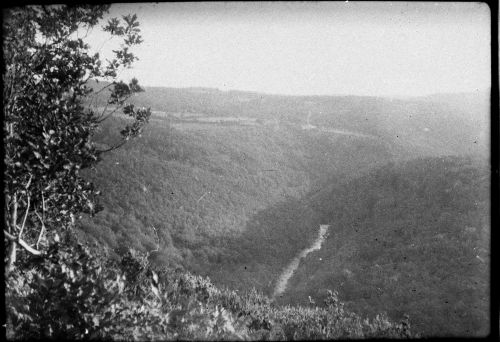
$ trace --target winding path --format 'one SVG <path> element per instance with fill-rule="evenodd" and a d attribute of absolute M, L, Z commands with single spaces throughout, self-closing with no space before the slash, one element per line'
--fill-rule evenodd
<path fill-rule="evenodd" d="M 327 236 L 329 225 L 320 225 L 319 233 L 317 238 L 311 246 L 305 249 L 297 256 L 296 256 L 284 270 L 278 279 L 276 286 L 273 293 L 273 299 L 281 295 L 285 291 L 288 284 L 289 280 L 292 276 L 299 265 L 302 258 L 304 258 L 313 251 L 321 249 L 323 243 Z"/>

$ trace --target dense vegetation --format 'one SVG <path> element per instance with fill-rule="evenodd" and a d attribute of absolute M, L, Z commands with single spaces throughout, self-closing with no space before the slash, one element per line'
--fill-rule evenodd
<path fill-rule="evenodd" d="M 278 267 L 287 262 L 289 256 L 307 243 L 308 230 L 313 229 L 314 214 L 305 208 L 301 216 L 297 210 L 300 200 L 307 192 L 319 190 L 324 178 L 352 176 L 373 165 L 380 164 L 395 157 L 383 141 L 365 142 L 366 138 L 360 138 L 316 132 L 311 133 L 289 126 L 280 128 L 210 125 L 195 129 L 172 128 L 167 121 L 155 121 L 145 129 L 140 139 L 112 153 L 94 170 L 86 173 L 103 191 L 102 202 L 104 210 L 91 220 L 85 217 L 81 224 L 82 231 L 113 249 L 131 247 L 144 251 L 154 249 L 159 239 L 161 249 L 154 257 L 164 263 L 189 265 L 192 270 L 206 270 L 206 261 L 213 265 L 218 260 L 231 260 L 234 255 L 231 251 L 253 248 L 257 237 L 261 248 L 279 256 L 279 260 L 268 260 Z M 120 125 L 120 118 L 108 123 L 96 138 L 102 145 L 113 140 L 114 126 Z M 248 262 L 256 256 L 246 256 Z M 266 258 L 270 253 L 263 253 L 261 258 Z M 275 246 L 280 239 L 283 244 Z M 289 237 L 283 241 L 282 235 Z"/>
<path fill-rule="evenodd" d="M 399 317 L 404 313 L 409 313 L 415 330 L 425 335 L 442 336 L 485 336 L 489 331 L 490 207 L 489 191 L 490 187 L 489 168 L 484 161 L 452 157 L 447 158 L 421 159 L 398 165 L 387 165 L 367 175 L 346 183 L 334 186 L 316 198 L 317 210 L 322 213 L 323 222 L 331 224 L 330 235 L 320 250 L 310 256 L 291 279 L 290 289 L 281 300 L 287 303 L 302 304 L 307 294 L 319 300 L 325 297 L 327 288 L 336 288 L 348 307 L 354 311 L 372 314 L 382 309 L 387 310 L 389 317 Z"/>
<path fill-rule="evenodd" d="M 425 175 L 443 185 L 438 163 L 430 174 L 425 165 L 436 161 L 423 159 L 403 169 L 386 168 L 377 171 L 377 182 L 366 175 L 374 168 L 390 162 L 451 153 L 479 151 L 478 157 L 487 154 L 487 120 L 478 115 L 479 103 L 486 104 L 486 98 L 438 98 L 392 100 L 356 98 L 360 103 L 343 102 L 353 112 L 366 104 L 373 125 L 365 124 L 366 131 L 357 126 L 355 131 L 379 135 L 364 137 L 321 130 L 321 125 L 351 130 L 340 121 L 325 122 L 314 112 L 311 120 L 314 125 L 321 122 L 320 129 L 303 130 L 288 116 L 282 116 L 280 125 L 268 119 L 253 125 L 203 122 L 200 118 L 229 115 L 223 111 L 205 112 L 173 106 L 169 113 L 184 112 L 184 117 L 153 114 L 154 126 L 148 127 L 139 142 L 113 154 L 91 177 L 112 196 L 104 197 L 105 210 L 92 221 L 85 220 L 81 230 L 119 251 L 129 246 L 145 251 L 155 249 L 157 239 L 152 226 L 158 229 L 160 252 L 153 253 L 152 260 L 158 264 L 181 265 L 195 273 L 208 276 L 218 285 L 242 291 L 255 287 L 269 296 L 283 267 L 316 236 L 319 224 L 337 221 L 330 213 L 375 213 L 380 189 L 384 184 L 392 184 L 390 176 L 406 172 L 423 198 L 407 197 L 417 202 L 412 211 L 405 211 L 412 203 L 399 208 L 397 214 L 387 210 L 377 216 L 381 226 L 374 225 L 381 233 L 397 224 L 419 225 L 418 217 L 441 216 L 443 207 L 433 204 L 434 197 L 425 197 L 427 189 L 437 189 L 423 183 Z M 432 309 L 444 292 L 429 278 L 419 278 L 421 289 L 418 298 L 411 297 L 415 292 L 395 274 L 380 272 L 362 281 L 349 277 L 355 268 L 360 275 L 374 273 L 394 255 L 403 255 L 410 246 L 413 254 L 419 252 L 406 237 L 386 235 L 394 254 L 383 254 L 388 260 L 370 263 L 370 249 L 377 257 L 380 248 L 366 240 L 359 245 L 349 236 L 351 223 L 333 224 L 329 244 L 336 237 L 346 245 L 338 250 L 342 261 L 349 260 L 349 264 L 339 270 L 318 270 L 319 274 L 335 272 L 335 277 L 320 278 L 321 282 L 305 282 L 315 269 L 316 255 L 311 256 L 292 280 L 289 293 L 277 302 L 305 304 L 309 295 L 321 302 L 328 288 L 338 289 L 340 295 L 354 311 L 373 315 L 386 310 L 396 321 L 409 312 L 417 330 L 429 335 L 484 333 L 485 325 L 480 323 L 487 313 L 484 306 L 487 301 L 487 274 L 482 271 L 474 276 L 479 282 L 470 286 L 462 282 L 469 276 L 458 271 L 454 277 L 446 277 L 449 286 L 469 291 L 469 304 L 478 298 L 477 310 L 465 316 L 465 305 L 454 307 L 458 314 L 451 316 Z M 156 103 L 174 101 L 184 97 L 196 103 L 196 96 L 207 97 L 205 103 L 225 104 L 237 94 L 195 89 L 187 90 L 158 89 Z M 420 260 L 403 267 L 398 275 L 426 272 L 438 262 Z M 435 248 L 442 259 L 447 257 L 448 250 L 430 246 L 434 235 L 426 236 L 433 228 L 412 234 L 426 248 Z M 233 112 L 234 116 L 260 116 L 247 112 L 244 103 Z M 104 144 L 113 137 L 106 128 L 97 139 Z M 362 251 L 363 260 L 349 259 L 357 248 Z M 434 211 L 426 212 L 421 201 L 430 201 Z M 404 198 L 407 186 L 392 189 Z M 411 111 L 413 116 L 398 115 L 397 111 Z M 326 244 L 320 253 L 330 253 L 331 249 Z M 449 243 L 457 248 L 460 239 L 456 238 Z M 321 255 L 321 265 L 332 259 Z M 448 210 L 460 212 L 460 208 L 452 206 Z M 469 140 L 477 137 L 471 150 Z M 129 186 L 120 189 L 123 179 Z M 401 138 L 390 136 L 397 130 Z M 139 183 L 136 179 L 148 179 L 147 183 Z M 390 265 L 399 265 L 399 259 L 395 259 Z M 452 181 L 456 175 L 450 174 L 447 181 Z M 377 296 L 384 289 L 386 297 Z M 362 181 L 365 189 L 355 185 Z M 275 98 L 262 94 L 260 98 Z M 154 109 L 165 109 L 158 104 Z M 333 112 L 330 118 L 339 118 Z"/>
<path fill-rule="evenodd" d="M 313 307 L 276 307 L 270 303 L 269 299 L 254 291 L 239 294 L 232 290 L 215 288 L 209 279 L 170 269 L 153 267 L 145 256 L 130 250 L 118 261 L 113 261 L 104 255 L 96 256 L 96 252 L 83 245 L 69 239 L 53 245 L 43 260 L 24 259 L 8 280 L 6 289 L 7 339 L 30 339 L 51 338 L 60 339 L 167 340 L 187 339 L 192 340 L 288 340 L 383 337 L 388 338 L 411 337 L 409 322 L 405 320 L 399 323 L 390 322 L 384 314 L 369 320 L 344 309 L 335 292 L 330 292 L 323 308 Z"/>
<path fill-rule="evenodd" d="M 435 154 L 459 154 L 466 153 L 487 155 L 490 101 L 488 92 L 457 94 L 438 94 L 430 96 L 405 98 L 388 98 L 357 96 L 287 96 L 238 91 L 220 91 L 216 89 L 196 88 L 181 89 L 158 87 L 146 87 L 147 91 L 138 95 L 134 100 L 138 105 L 149 106 L 154 110 L 169 114 L 198 115 L 213 117 L 245 117 L 258 119 L 262 122 L 292 123 L 298 125 L 305 124 L 310 114 L 310 123 L 321 128 L 339 128 L 378 136 L 398 146 L 412 147 L 407 152 L 414 156 L 421 154 L 428 154 L 431 150 Z"/>
<path fill-rule="evenodd" d="M 211 117 L 252 118 L 264 123 L 304 125 L 308 122 L 322 129 L 342 129 L 372 135 L 383 139 L 391 144 L 406 149 L 409 158 L 430 154 L 441 155 L 479 154 L 488 157 L 490 92 L 450 94 L 439 94 L 419 97 L 397 98 L 389 98 L 358 96 L 288 96 L 239 91 L 224 91 L 208 88 L 187 88 L 183 89 L 160 87 L 146 87 L 146 92 L 137 95 L 133 101 L 139 106 L 149 106 L 158 113 L 172 117 Z M 99 84 L 94 86 L 99 89 L 105 85 Z"/>
<path fill-rule="evenodd" d="M 153 125 L 142 130 L 152 113 L 127 101 L 141 90 L 136 79 L 128 83 L 115 81 L 118 68 L 130 66 L 135 58 L 128 48 L 141 42 L 136 15 L 110 20 L 103 30 L 124 40 L 113 59 L 102 65 L 98 54 L 92 55 L 77 30 L 93 28 L 110 6 L 58 6 L 14 8 L 6 16 L 4 87 L 5 202 L 6 292 L 7 336 L 11 339 L 53 338 L 74 339 L 316 339 L 374 337 L 411 337 L 406 311 L 416 320 L 418 329 L 426 334 L 486 332 L 487 270 L 489 263 L 487 208 L 488 171 L 476 161 L 457 159 L 422 159 L 372 170 L 385 164 L 428 155 L 486 151 L 485 121 L 480 115 L 485 97 L 391 100 L 354 97 L 291 97 L 201 89 L 177 90 L 150 87 L 148 95 L 134 96 L 134 104 L 154 107 Z M 276 303 L 267 298 L 281 269 L 315 236 L 318 224 L 330 223 L 334 232 L 317 254 L 321 259 L 308 258 L 294 279 L 292 289 Z M 277 304 L 300 303 L 311 294 L 321 306 L 282 306 Z M 246 121 L 223 121 L 219 117 L 252 118 Z M 97 88 L 90 78 L 108 78 Z M 140 137 L 134 144 L 125 144 L 131 137 Z M 348 311 L 338 297 L 347 299 Z M 111 115 L 122 108 L 123 114 Z"/>
<path fill-rule="evenodd" d="M 130 66 L 136 58 L 130 49 L 141 42 L 140 31 L 136 16 L 128 15 L 121 19 L 111 18 L 102 29 L 109 33 L 110 39 L 118 36 L 121 42 L 120 48 L 113 50 L 112 58 L 105 63 L 101 61 L 98 53 L 90 54 L 89 47 L 79 35 L 79 29 L 90 31 L 108 11 L 109 6 L 31 6 L 11 8 L 4 11 L 3 31 L 4 35 L 2 48 L 4 59 L 2 78 L 3 82 L 3 139 L 5 155 L 4 159 L 4 235 L 9 252 L 7 256 L 7 274 L 15 265 L 18 247 L 32 254 L 41 255 L 46 244 L 46 238 L 56 231 L 70 227 L 82 212 L 93 214 L 98 207 L 95 200 L 99 192 L 91 183 L 81 177 L 80 170 L 95 165 L 104 153 L 118 147 L 139 134 L 150 115 L 149 109 L 138 109 L 126 101 L 134 94 L 143 90 L 135 78 L 128 83 L 116 79 L 117 71 Z M 88 98 L 93 90 L 86 82 L 92 78 L 102 78 L 108 81 L 107 102 L 131 119 L 119 128 L 116 143 L 105 150 L 97 149 L 91 139 L 98 126 L 107 116 L 103 113 L 84 106 L 84 99 Z"/>

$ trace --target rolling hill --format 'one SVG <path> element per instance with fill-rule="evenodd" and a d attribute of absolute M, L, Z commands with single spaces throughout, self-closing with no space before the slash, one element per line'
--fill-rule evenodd
<path fill-rule="evenodd" d="M 342 129 L 377 136 L 396 145 L 405 147 L 413 156 L 424 155 L 431 153 L 435 155 L 452 154 L 478 154 L 489 155 L 489 120 L 490 100 L 489 91 L 483 92 L 455 94 L 437 94 L 428 96 L 401 98 L 390 98 L 359 96 L 289 96 L 240 91 L 224 91 L 208 88 L 183 88 L 145 87 L 146 91 L 135 96 L 133 102 L 139 106 L 151 107 L 153 111 L 172 117 L 178 115 L 190 116 L 251 118 L 267 122 L 305 125 L 309 116 L 311 124 L 328 129 Z M 98 103 L 103 104 L 105 92 L 100 94 Z M 106 84 L 99 83 L 93 87 L 99 89 Z"/>
<path fill-rule="evenodd" d="M 330 234 L 322 248 L 307 258 L 291 279 L 290 288 L 280 300 L 285 303 L 304 304 L 309 294 L 319 302 L 329 288 L 335 287 L 350 309 L 365 313 L 386 310 L 390 317 L 399 317 L 404 313 L 410 314 L 414 328 L 425 336 L 485 336 L 489 331 L 489 287 L 490 219 L 489 192 L 490 187 L 489 166 L 483 161 L 456 157 L 419 159 L 400 164 L 387 165 L 359 178 L 331 188 L 316 197 L 317 211 L 322 213 L 322 221 L 331 225 Z"/>
<path fill-rule="evenodd" d="M 134 104 L 152 107 L 153 117 L 140 138 L 106 155 L 95 170 L 86 170 L 86 176 L 102 189 L 104 210 L 92 218 L 84 217 L 79 223 L 80 237 L 97 241 L 116 255 L 123 255 L 130 247 L 150 253 L 149 258 L 155 264 L 182 267 L 211 279 L 215 284 L 241 290 L 256 288 L 269 296 L 280 272 L 296 254 L 313 240 L 320 224 L 332 224 L 332 233 L 321 250 L 312 254 L 298 270 L 280 303 L 302 303 L 311 294 L 320 304 L 324 288 L 338 289 L 341 297 L 354 311 L 372 314 L 385 310 L 396 320 L 409 312 L 420 330 L 429 335 L 446 332 L 458 334 L 484 330 L 485 304 L 487 300 L 487 227 L 485 165 L 489 143 L 486 95 L 439 95 L 421 98 L 393 99 L 343 96 L 295 97 L 199 88 L 182 89 L 146 88 L 146 92 L 134 97 Z M 102 146 L 111 145 L 126 117 L 116 115 L 107 121 L 94 140 Z M 449 301 L 433 313 L 431 309 L 442 295 Z M 479 260 L 469 249 L 482 247 Z M 405 262 L 405 255 L 416 256 L 414 262 Z M 463 293 L 467 295 L 464 300 L 450 304 Z M 478 208 L 469 208 L 471 201 L 480 203 Z M 461 271 L 453 275 L 448 271 L 454 267 Z M 465 251 L 469 257 L 455 258 Z M 460 226 L 458 217 L 469 223 Z M 324 260 L 317 263 L 316 254 Z M 372 242 L 374 236 L 382 242 Z M 453 258 L 453 265 L 445 258 Z M 448 225 L 450 230 L 440 232 Z"/>
<path fill-rule="evenodd" d="M 230 238 L 236 238 L 249 233 L 249 226 L 258 226 L 262 229 L 272 231 L 276 238 L 289 228 L 282 226 L 280 231 L 270 227 L 271 222 L 256 223 L 265 212 L 275 212 L 274 206 L 286 208 L 288 202 L 298 201 L 310 191 L 318 191 L 326 178 L 351 176 L 373 166 L 398 157 L 385 142 L 378 140 L 367 142 L 367 138 L 321 132 L 309 132 L 287 124 L 277 129 L 265 125 L 253 127 L 230 125 L 200 124 L 194 128 L 192 124 L 172 126 L 167 119 L 149 125 L 139 139 L 105 156 L 97 169 L 87 171 L 87 175 L 103 192 L 102 203 L 105 209 L 92 220 L 85 217 L 81 223 L 82 230 L 114 249 L 132 246 L 145 251 L 154 249 L 157 240 L 153 227 L 157 228 L 161 249 L 154 258 L 186 265 L 195 265 L 206 260 L 220 259 L 220 251 Z M 97 138 L 101 145 L 112 144 L 122 119 L 117 118 L 107 123 Z M 304 224 L 294 239 L 296 246 L 283 246 L 284 250 L 292 251 L 306 243 L 302 237 L 308 224 Z M 250 242 L 258 228 L 250 231 Z M 286 262 L 288 252 L 281 257 Z"/>

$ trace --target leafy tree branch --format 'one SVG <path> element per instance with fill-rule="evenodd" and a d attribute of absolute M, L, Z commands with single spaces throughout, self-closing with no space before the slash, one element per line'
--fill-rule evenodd
<path fill-rule="evenodd" d="M 110 5 L 96 6 L 53 5 L 49 6 L 30 6 L 11 8 L 5 11 L 3 24 L 4 34 L 3 52 L 4 56 L 3 83 L 5 170 L 5 240 L 11 246 L 6 257 L 9 271 L 14 265 L 17 244 L 35 255 L 43 247 L 44 235 L 71 227 L 75 218 L 83 212 L 93 214 L 100 209 L 97 199 L 99 193 L 90 182 L 84 180 L 80 175 L 80 170 L 97 164 L 100 154 L 120 147 L 127 141 L 139 135 L 150 117 L 150 110 L 145 108 L 137 109 L 127 102 L 132 95 L 143 90 L 135 79 L 128 83 L 116 79 L 119 69 L 130 67 L 137 58 L 130 49 L 142 42 L 137 15 L 126 15 L 120 19 L 112 18 L 102 27 L 105 32 L 122 40 L 121 47 L 113 51 L 114 58 L 106 63 L 102 62 L 98 53 L 92 54 L 89 45 L 77 34 L 80 29 L 89 30 L 97 26 L 109 9 Z M 112 113 L 121 110 L 133 120 L 121 130 L 121 141 L 107 150 L 98 150 L 91 141 L 102 120 L 107 118 L 88 107 L 88 98 L 94 91 L 89 85 L 90 80 L 103 80 L 110 83 L 106 88 L 110 91 L 108 103 L 116 108 Z M 19 213 L 23 213 L 21 224 L 17 221 Z"/>

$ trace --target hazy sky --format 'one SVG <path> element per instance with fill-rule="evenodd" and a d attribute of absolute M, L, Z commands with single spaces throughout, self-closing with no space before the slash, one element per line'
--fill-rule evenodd
<path fill-rule="evenodd" d="M 133 68 L 121 74 L 124 78 L 137 77 L 142 85 L 176 87 L 208 87 L 245 90 L 284 94 L 305 94 L 406 95 L 483 90 L 490 86 L 490 9 L 482 3 L 318 2 L 298 2 L 210 3 L 196 3 L 116 4 L 111 7 L 111 17 L 134 12 L 138 15 L 145 43 L 133 50 L 140 59 Z M 90 37 L 91 45 L 98 47 L 106 40 L 96 29 Z M 112 47 L 108 42 L 101 52 Z"/>

